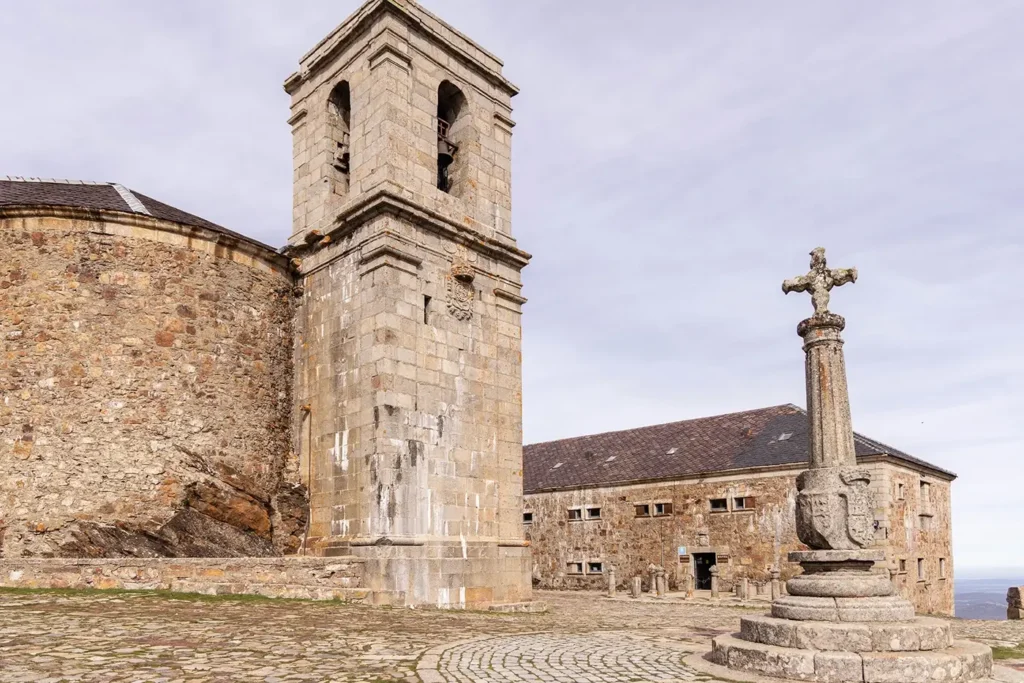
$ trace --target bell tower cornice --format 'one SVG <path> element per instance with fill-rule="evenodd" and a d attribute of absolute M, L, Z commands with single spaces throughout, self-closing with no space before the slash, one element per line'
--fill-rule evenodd
<path fill-rule="evenodd" d="M 290 75 L 284 82 L 284 90 L 293 96 L 300 86 L 334 61 L 337 55 L 346 50 L 354 41 L 363 39 L 366 32 L 383 25 L 380 20 L 386 14 L 398 19 L 402 24 L 442 49 L 463 65 L 503 91 L 506 96 L 514 96 L 520 90 L 501 74 L 502 61 L 470 39 L 410 0 L 370 0 L 302 57 L 300 61 L 300 70 Z M 380 32 L 387 32 L 389 28 L 383 28 Z"/>

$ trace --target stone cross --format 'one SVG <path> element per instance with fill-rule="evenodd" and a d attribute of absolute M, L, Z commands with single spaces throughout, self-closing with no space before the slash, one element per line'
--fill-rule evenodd
<path fill-rule="evenodd" d="M 866 547 L 873 538 L 872 502 L 869 490 L 870 474 L 857 466 L 841 333 L 845 326 L 844 317 L 828 311 L 829 291 L 832 287 L 856 281 L 857 269 L 827 269 L 824 249 L 819 247 L 811 251 L 811 269 L 809 274 L 783 282 L 783 291 L 810 291 L 815 309 L 814 315 L 798 324 L 797 331 L 804 341 L 809 451 L 809 469 L 797 477 L 797 533 L 801 541 L 813 549 L 852 550 Z"/>
<path fill-rule="evenodd" d="M 784 293 L 807 291 L 811 293 L 815 316 L 827 314 L 830 297 L 830 290 L 834 287 L 856 282 L 858 274 L 856 268 L 840 269 L 829 269 L 826 262 L 825 249 L 819 246 L 811 251 L 810 271 L 805 275 L 785 280 L 781 286 Z"/>

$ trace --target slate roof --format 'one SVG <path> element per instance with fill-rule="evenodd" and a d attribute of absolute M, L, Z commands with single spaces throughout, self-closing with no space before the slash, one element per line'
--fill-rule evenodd
<path fill-rule="evenodd" d="M 0 212 L 5 207 L 70 207 L 147 215 L 164 220 L 223 233 L 258 245 L 272 251 L 276 251 L 271 247 L 202 218 L 129 189 L 116 183 L 0 176 Z"/>
<path fill-rule="evenodd" d="M 545 490 L 600 486 L 689 477 L 739 469 L 806 463 L 808 458 L 807 417 L 803 410 L 791 404 L 754 410 L 529 445 L 524 447 L 524 491 L 528 493 Z M 952 473 L 855 432 L 855 449 L 858 457 L 883 454 L 954 477 Z"/>

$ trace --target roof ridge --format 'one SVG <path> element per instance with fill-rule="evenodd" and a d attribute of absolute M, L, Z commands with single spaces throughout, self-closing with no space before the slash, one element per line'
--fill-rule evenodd
<path fill-rule="evenodd" d="M 42 183 L 55 184 L 78 185 L 115 185 L 109 182 L 82 180 L 50 178 L 28 177 L 7 175 L 2 179 L 11 182 Z"/>
<path fill-rule="evenodd" d="M 694 422 L 711 419 L 767 412 L 781 408 L 793 408 L 802 410 L 797 406 L 791 403 L 786 403 L 754 409 L 709 415 L 667 422 L 609 431 L 551 440 L 528 444 L 524 444 L 524 448 L 578 440 L 644 430 L 655 428 Z"/>
<path fill-rule="evenodd" d="M 151 215 L 149 211 L 139 198 L 134 195 L 131 190 L 118 183 L 112 183 L 111 186 L 115 189 L 131 210 L 135 213 L 141 213 L 147 215 Z"/>

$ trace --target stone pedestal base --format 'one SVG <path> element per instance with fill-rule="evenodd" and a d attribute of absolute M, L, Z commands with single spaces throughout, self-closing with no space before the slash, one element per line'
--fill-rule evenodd
<path fill-rule="evenodd" d="M 402 596 L 400 604 L 408 606 L 431 606 L 454 609 L 490 609 L 505 605 L 519 605 L 532 601 L 531 561 L 530 548 L 526 546 L 499 545 L 493 542 L 457 543 L 433 541 L 415 545 L 349 545 L 339 543 L 322 547 L 321 551 L 325 556 L 344 555 L 358 558 L 364 566 L 362 585 L 368 589 Z"/>
<path fill-rule="evenodd" d="M 948 623 L 936 619 L 915 618 L 912 604 L 894 594 L 887 576 L 875 571 L 872 565 L 883 557 L 879 551 L 818 551 L 791 553 L 790 560 L 800 562 L 805 572 L 786 583 L 791 595 L 781 597 L 772 604 L 771 616 L 743 617 L 739 634 L 714 638 L 711 661 L 731 670 L 782 679 L 799 681 L 879 683 L 958 682 L 988 680 L 992 671 L 992 655 L 989 647 L 966 641 L 953 641 Z"/>

